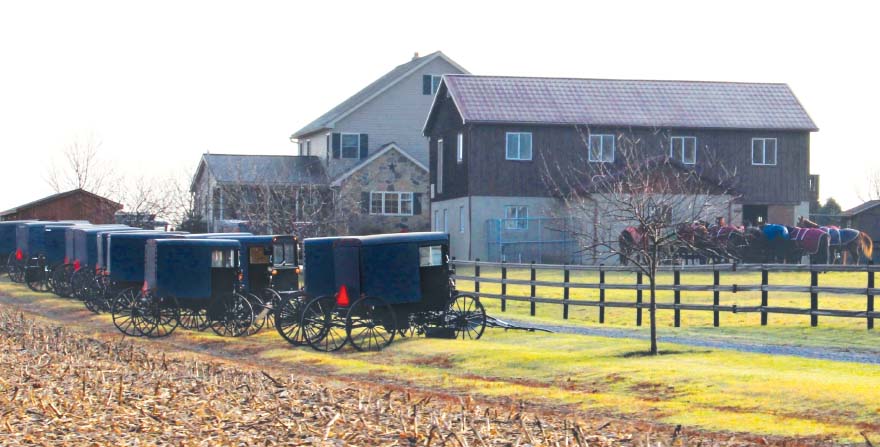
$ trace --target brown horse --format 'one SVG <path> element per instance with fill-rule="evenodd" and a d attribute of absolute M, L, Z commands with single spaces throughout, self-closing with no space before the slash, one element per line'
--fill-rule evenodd
<path fill-rule="evenodd" d="M 860 264 L 863 258 L 867 262 L 871 260 L 873 256 L 873 242 L 871 237 L 866 233 L 859 230 L 847 228 L 841 229 L 834 227 L 822 227 L 806 218 L 799 216 L 798 221 L 798 226 L 808 228 L 820 228 L 824 229 L 828 232 L 834 231 L 838 232 L 837 238 L 831 237 L 831 241 L 832 259 L 836 259 L 836 254 L 840 253 L 841 263 L 846 265 L 850 256 L 855 260 L 855 264 Z M 843 241 L 845 232 L 857 232 L 856 236 L 850 240 Z"/>

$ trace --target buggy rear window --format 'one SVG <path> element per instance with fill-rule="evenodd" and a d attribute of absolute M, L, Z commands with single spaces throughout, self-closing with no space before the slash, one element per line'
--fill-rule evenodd
<path fill-rule="evenodd" d="M 237 267 L 235 252 L 235 250 L 214 250 L 212 253 L 212 268 L 228 268 Z"/>
<path fill-rule="evenodd" d="M 273 265 L 277 266 L 288 265 L 292 265 L 295 263 L 294 254 L 295 250 L 293 241 L 288 243 L 276 243 L 273 247 Z"/>
<path fill-rule="evenodd" d="M 442 246 L 438 245 L 426 246 L 419 247 L 420 263 L 420 267 L 439 266 L 443 264 L 442 250 Z"/>

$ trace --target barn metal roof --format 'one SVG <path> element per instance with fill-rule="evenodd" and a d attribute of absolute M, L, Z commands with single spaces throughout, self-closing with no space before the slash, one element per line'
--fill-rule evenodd
<path fill-rule="evenodd" d="M 672 128 L 764 129 L 817 131 L 817 127 L 787 84 L 683 81 L 549 78 L 460 75 L 445 75 L 443 81 L 465 122 L 597 125 Z"/>
<path fill-rule="evenodd" d="M 315 156 L 242 155 L 226 154 L 203 154 L 203 166 L 200 165 L 196 178 L 201 175 L 204 168 L 211 172 L 217 182 L 224 183 L 249 184 L 290 184 L 311 185 L 326 184 L 328 180 L 322 164 L 320 158 Z"/>

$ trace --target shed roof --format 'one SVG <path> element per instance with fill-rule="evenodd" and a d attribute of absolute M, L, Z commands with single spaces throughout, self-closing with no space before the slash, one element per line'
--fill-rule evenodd
<path fill-rule="evenodd" d="M 19 206 L 5 211 L 0 212 L 0 218 L 42 205 L 57 200 L 70 196 L 78 194 L 94 198 L 109 204 L 109 205 L 117 210 L 122 209 L 123 205 L 111 200 L 80 188 L 54 194 Z"/>
<path fill-rule="evenodd" d="M 305 185 L 326 184 L 328 180 L 321 159 L 315 156 L 248 155 L 236 154 L 208 154 L 203 155 L 192 186 L 194 190 L 197 181 L 206 169 L 211 172 L 216 181 L 220 183 L 253 184 L 301 184 Z"/>
<path fill-rule="evenodd" d="M 541 78 L 496 76 L 445 75 L 443 82 L 465 122 L 598 125 L 669 128 L 768 129 L 817 131 L 817 127 L 787 84 L 684 81 Z"/>
<path fill-rule="evenodd" d="M 439 57 L 444 59 L 464 73 L 468 72 L 440 51 L 435 52 L 421 57 L 415 57 L 409 61 L 396 67 L 322 115 L 293 134 L 291 138 L 299 138 L 324 129 L 332 128 L 335 122 L 340 118 L 369 101 L 383 91 L 399 82 L 413 71 Z"/>
<path fill-rule="evenodd" d="M 847 216 L 853 216 L 869 210 L 879 205 L 880 205 L 880 200 L 869 200 L 857 206 L 842 212 L 842 215 Z"/>

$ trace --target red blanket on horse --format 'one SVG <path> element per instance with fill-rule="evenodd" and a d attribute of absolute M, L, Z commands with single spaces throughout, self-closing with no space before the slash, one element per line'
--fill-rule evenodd
<path fill-rule="evenodd" d="M 635 246 L 640 246 L 642 242 L 642 238 L 643 236 L 641 232 L 640 232 L 638 228 L 632 226 L 628 226 L 623 231 L 629 234 Z"/>
<path fill-rule="evenodd" d="M 806 228 L 794 227 L 792 232 L 790 229 L 790 240 L 795 241 L 795 244 L 809 254 L 816 254 L 819 252 L 822 239 L 827 233 L 819 228 Z"/>
<path fill-rule="evenodd" d="M 724 226 L 713 226 L 709 229 L 709 233 L 711 237 L 720 242 L 724 242 L 730 239 L 731 235 L 735 233 L 740 234 L 744 231 L 742 227 L 738 227 L 733 225 L 726 225 Z"/>

